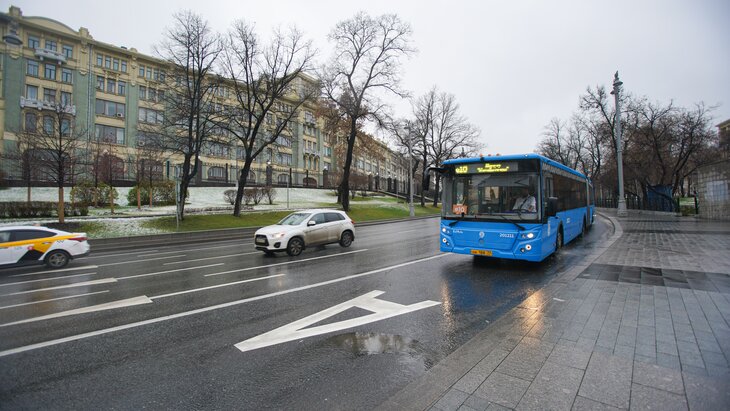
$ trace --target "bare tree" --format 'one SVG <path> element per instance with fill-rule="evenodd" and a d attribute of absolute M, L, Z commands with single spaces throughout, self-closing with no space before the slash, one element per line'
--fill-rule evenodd
<path fill-rule="evenodd" d="M 292 134 L 291 126 L 298 118 L 306 103 L 311 102 L 319 93 L 319 87 L 313 79 L 305 79 L 305 73 L 310 70 L 315 53 L 310 41 L 304 41 L 302 33 L 292 27 L 288 32 L 274 31 L 270 44 L 262 44 L 254 30 L 254 25 L 239 20 L 228 34 L 223 60 L 224 74 L 232 80 L 233 94 L 238 106 L 225 112 L 220 123 L 243 148 L 244 162 L 238 178 L 239 183 L 232 215 L 239 216 L 243 196 L 252 163 L 267 147 L 275 143 L 283 133 Z M 314 123 L 312 112 L 306 112 L 304 121 Z"/>
<path fill-rule="evenodd" d="M 361 11 L 350 19 L 338 23 L 329 35 L 329 39 L 334 43 L 334 54 L 329 63 L 322 70 L 323 91 L 326 98 L 335 105 L 343 115 L 348 124 L 347 139 L 347 149 L 339 193 L 342 206 L 345 211 L 349 211 L 349 177 L 353 154 L 358 131 L 366 120 L 382 121 L 381 115 L 388 106 L 378 98 L 378 92 L 390 92 L 402 97 L 406 97 L 406 93 L 400 89 L 400 59 L 409 55 L 415 51 L 410 45 L 412 31 L 410 25 L 400 20 L 396 14 L 386 14 L 374 18 Z"/>
<path fill-rule="evenodd" d="M 31 166 L 30 179 L 37 181 L 51 181 L 58 189 L 58 201 L 57 210 L 59 223 L 64 223 L 65 219 L 64 192 L 65 185 L 73 183 L 76 176 L 80 173 L 80 169 L 76 167 L 78 152 L 86 138 L 86 132 L 78 127 L 74 127 L 74 117 L 72 107 L 59 102 L 43 102 L 53 107 L 53 111 L 42 111 L 40 117 L 34 112 L 26 112 L 24 119 L 24 129 L 18 134 L 19 146 L 25 149 L 24 155 Z"/>
<path fill-rule="evenodd" d="M 214 92 L 218 85 L 218 80 L 213 71 L 222 49 L 219 36 L 213 33 L 207 23 L 198 15 L 190 11 L 174 13 L 174 26 L 165 32 L 166 39 L 154 49 L 160 57 L 169 62 L 170 73 L 165 76 L 166 93 L 162 99 L 166 107 L 165 117 L 161 127 L 155 127 L 152 132 L 157 131 L 158 145 L 166 150 L 181 155 L 183 160 L 181 169 L 177 216 L 180 220 L 184 219 L 185 200 L 190 183 L 201 169 L 200 155 L 203 148 L 209 140 L 213 139 L 213 130 L 220 113 L 215 109 Z"/>
<path fill-rule="evenodd" d="M 477 140 L 480 134 L 479 128 L 471 123 L 460 113 L 459 106 L 454 95 L 444 92 L 438 95 L 436 102 L 431 131 L 427 145 L 430 149 L 429 162 L 437 166 L 447 160 L 457 157 L 461 151 L 472 153 L 481 147 Z M 438 202 L 438 194 L 440 186 L 440 179 L 437 173 L 435 183 L 435 193 L 432 204 L 436 206 Z M 424 167 L 424 187 L 426 186 L 428 175 Z M 421 199 L 423 205 L 423 195 Z"/>
<path fill-rule="evenodd" d="M 16 140 L 15 145 L 12 149 L 2 154 L 0 158 L 8 161 L 11 165 L 11 169 L 20 176 L 20 180 L 24 182 L 27 188 L 26 201 L 30 204 L 32 195 L 33 174 L 32 172 L 33 164 L 33 151 L 29 144 L 31 143 L 30 139 L 22 137 Z"/>
<path fill-rule="evenodd" d="M 136 154 L 133 160 L 134 174 L 137 190 L 137 208 L 141 210 L 141 193 L 145 184 L 147 188 L 149 206 L 153 207 L 154 189 L 155 182 L 162 180 L 163 176 L 162 162 L 167 158 L 164 149 L 155 144 L 156 140 L 144 134 L 137 134 L 137 141 Z"/>

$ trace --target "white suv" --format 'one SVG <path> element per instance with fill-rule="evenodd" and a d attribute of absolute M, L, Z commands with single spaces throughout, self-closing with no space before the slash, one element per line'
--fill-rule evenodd
<path fill-rule="evenodd" d="M 285 251 L 291 256 L 298 256 L 306 246 L 319 245 L 334 243 L 338 243 L 343 247 L 349 247 L 354 240 L 354 223 L 344 211 L 324 209 L 301 210 L 293 213 L 274 225 L 264 227 L 256 231 L 254 238 L 255 248 L 265 252 L 268 256 L 278 251 Z"/>

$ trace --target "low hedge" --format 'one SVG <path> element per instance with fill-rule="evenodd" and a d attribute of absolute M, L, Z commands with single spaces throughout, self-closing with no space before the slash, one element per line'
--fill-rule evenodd
<path fill-rule="evenodd" d="M 53 202 L 31 201 L 33 202 L 18 201 L 13 202 L 0 202 L 0 218 L 26 218 L 53 217 L 57 217 L 57 203 Z M 88 207 L 81 205 L 74 206 L 69 203 L 64 203 L 64 212 L 65 216 L 84 216 L 88 215 Z"/>

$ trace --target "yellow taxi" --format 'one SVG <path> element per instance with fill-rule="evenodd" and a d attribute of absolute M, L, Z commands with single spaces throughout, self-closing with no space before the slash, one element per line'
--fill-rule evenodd
<path fill-rule="evenodd" d="M 61 268 L 67 265 L 70 260 L 88 255 L 91 249 L 85 233 L 72 233 L 40 226 L 9 226 L 0 228 L 0 268 L 13 267 L 34 264 L 45 264 L 50 268 Z"/>

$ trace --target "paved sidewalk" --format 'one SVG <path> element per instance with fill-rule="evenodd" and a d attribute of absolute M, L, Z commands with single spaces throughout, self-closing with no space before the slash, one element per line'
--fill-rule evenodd
<path fill-rule="evenodd" d="M 445 410 L 581 410 L 585 409 L 730 410 L 730 224 L 663 215 L 631 213 L 628 218 L 619 219 L 607 209 L 601 214 L 615 225 L 615 232 L 609 241 L 599 247 L 583 264 L 563 273 L 383 404 L 380 409 Z"/>

